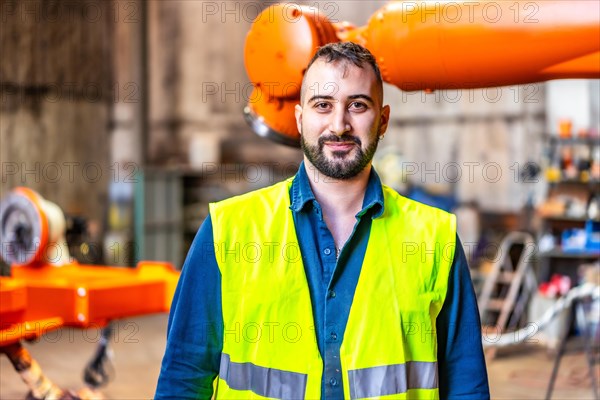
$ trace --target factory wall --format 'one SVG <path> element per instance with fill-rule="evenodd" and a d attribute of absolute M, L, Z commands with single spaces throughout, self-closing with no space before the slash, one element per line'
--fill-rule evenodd
<path fill-rule="evenodd" d="M 264 5 L 259 2 L 251 2 L 252 9 L 244 8 L 244 2 L 152 1 L 149 5 L 148 15 L 149 55 L 149 137 L 148 160 L 150 164 L 165 166 L 184 166 L 201 169 L 203 163 L 225 162 L 230 163 L 299 160 L 299 152 L 261 139 L 255 136 L 244 121 L 242 111 L 248 100 L 252 89 L 244 70 L 243 51 L 244 41 L 252 19 Z"/>
<path fill-rule="evenodd" d="M 108 141 L 112 105 L 121 88 L 113 84 L 113 51 L 114 15 L 111 3 L 99 0 L 83 2 L 4 1 L 0 3 L 2 14 L 0 28 L 0 46 L 2 53 L 0 60 L 0 156 L 2 171 L 1 191 L 3 196 L 15 186 L 27 186 L 40 192 L 48 199 L 59 204 L 67 213 L 83 215 L 100 223 L 104 217 L 108 183 L 111 173 Z"/>

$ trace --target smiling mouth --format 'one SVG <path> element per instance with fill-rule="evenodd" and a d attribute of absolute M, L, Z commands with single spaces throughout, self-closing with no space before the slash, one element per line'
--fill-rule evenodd
<path fill-rule="evenodd" d="M 352 149 L 355 145 L 356 147 L 356 143 L 348 141 L 344 141 L 346 142 L 325 142 L 325 145 L 331 149 L 333 151 L 346 151 Z"/>

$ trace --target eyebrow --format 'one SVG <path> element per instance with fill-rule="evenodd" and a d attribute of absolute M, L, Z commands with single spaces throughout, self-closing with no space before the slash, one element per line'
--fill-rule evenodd
<path fill-rule="evenodd" d="M 364 94 L 356 94 L 358 95 L 353 95 L 349 96 L 349 99 L 353 100 L 358 99 L 362 99 L 372 104 L 374 104 L 374 100 L 369 96 Z"/>
<path fill-rule="evenodd" d="M 327 95 L 315 95 L 308 99 L 307 103 L 310 103 L 319 100 L 336 100 L 333 96 Z M 369 96 L 364 94 L 355 94 L 357 95 L 352 95 L 348 97 L 350 100 L 363 99 L 372 104 L 374 104 L 374 103 L 373 99 Z"/>

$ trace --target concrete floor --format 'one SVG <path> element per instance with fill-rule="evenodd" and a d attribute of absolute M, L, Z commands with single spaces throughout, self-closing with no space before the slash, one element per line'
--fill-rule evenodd
<path fill-rule="evenodd" d="M 116 374 L 113 380 L 102 392 L 107 399 L 149 399 L 153 396 L 164 348 L 165 333 L 167 319 L 166 315 L 156 315 L 127 320 L 119 322 L 119 333 L 113 340 L 114 359 Z M 488 371 L 493 399 L 543 399 L 545 394 L 554 359 L 545 350 L 538 347 L 521 347 L 500 351 L 494 360 L 488 362 Z M 36 343 L 27 345 L 32 355 L 40 364 L 48 377 L 61 387 L 78 390 L 83 386 L 81 377 L 84 366 L 92 355 L 96 346 L 99 331 L 95 329 L 85 331 L 68 329 L 51 333 Z M 553 399 L 593 399 L 590 381 L 583 353 L 571 353 L 563 358 L 554 393 Z M 0 400 L 24 399 L 26 394 L 25 386 L 6 358 L 0 357 Z"/>

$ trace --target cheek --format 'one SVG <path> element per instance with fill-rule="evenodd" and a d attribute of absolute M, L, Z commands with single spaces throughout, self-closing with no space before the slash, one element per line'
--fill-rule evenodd
<path fill-rule="evenodd" d="M 378 126 L 377 121 L 373 121 L 372 119 L 358 119 L 353 122 L 353 127 L 356 134 L 363 138 L 370 138 L 373 136 L 377 136 Z"/>
<path fill-rule="evenodd" d="M 318 116 L 305 116 L 302 120 L 302 128 L 305 134 L 315 135 L 319 135 L 323 130 L 326 125 Z"/>

